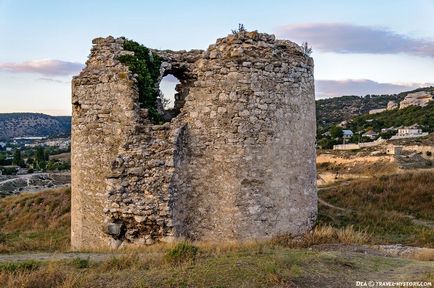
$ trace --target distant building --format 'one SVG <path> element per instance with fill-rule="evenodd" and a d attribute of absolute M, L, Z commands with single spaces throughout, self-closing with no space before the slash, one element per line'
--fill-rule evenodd
<path fill-rule="evenodd" d="M 37 141 L 36 143 L 26 144 L 25 143 L 25 147 L 32 148 L 39 147 L 37 146 L 48 147 L 57 147 L 61 149 L 68 149 L 71 143 L 70 139 L 66 138 L 61 138 L 59 139 L 54 139 L 43 141 Z"/>
<path fill-rule="evenodd" d="M 378 133 L 374 132 L 376 131 L 370 130 L 365 133 L 361 135 L 363 136 L 361 137 L 365 137 L 373 140 L 377 138 L 378 137 Z"/>
<path fill-rule="evenodd" d="M 401 155 L 402 151 L 402 146 L 388 145 L 386 148 L 386 154 L 393 155 Z"/>
<path fill-rule="evenodd" d="M 414 135 L 418 135 L 422 133 L 422 128 L 421 130 L 417 124 L 407 127 L 399 128 L 398 131 L 397 136 L 405 136 Z"/>
<path fill-rule="evenodd" d="M 352 137 L 353 136 L 353 132 L 350 130 L 342 130 L 343 136 L 343 138 L 347 138 L 347 139 Z"/>
<path fill-rule="evenodd" d="M 419 126 L 416 124 L 414 124 L 414 125 L 406 127 L 403 127 L 398 129 L 398 133 L 390 138 L 392 140 L 396 139 L 411 138 L 427 136 L 429 134 L 427 133 L 423 133 Z"/>
<path fill-rule="evenodd" d="M 4 142 L 0 142 L 0 149 L 4 149 L 6 147 L 6 143 Z"/>

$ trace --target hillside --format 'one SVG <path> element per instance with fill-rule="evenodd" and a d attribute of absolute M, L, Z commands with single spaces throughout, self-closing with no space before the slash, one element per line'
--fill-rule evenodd
<path fill-rule="evenodd" d="M 434 101 L 431 101 L 431 103 L 424 107 L 413 106 L 409 106 L 403 109 L 396 109 L 375 114 L 365 114 L 354 118 L 348 123 L 347 128 L 356 131 L 363 131 L 371 129 L 379 133 L 382 128 L 398 127 L 403 126 L 409 126 L 415 124 L 419 124 L 423 131 L 430 132 L 430 133 L 434 132 Z"/>
<path fill-rule="evenodd" d="M 15 137 L 34 136 L 50 136 L 69 135 L 71 128 L 71 116 L 51 116 L 39 113 L 0 113 L 0 140 L 7 140 Z"/>
<path fill-rule="evenodd" d="M 363 97 L 357 96 L 346 96 L 324 99 L 317 100 L 316 104 L 317 126 L 319 130 L 341 122 L 369 112 L 371 110 L 385 108 L 389 101 L 394 101 L 397 103 L 403 100 L 407 94 L 422 91 L 434 91 L 434 87 L 426 87 L 391 95 L 367 95 Z"/>

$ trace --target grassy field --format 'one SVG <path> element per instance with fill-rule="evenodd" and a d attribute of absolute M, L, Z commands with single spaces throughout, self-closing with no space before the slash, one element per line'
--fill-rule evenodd
<path fill-rule="evenodd" d="M 428 223 L 434 223 L 434 176 L 432 172 L 415 172 L 355 180 L 342 185 L 337 185 L 319 190 L 319 197 L 332 204 L 345 210 L 332 208 L 320 204 L 319 211 L 319 224 L 324 225 L 330 225 L 338 228 L 353 225 L 356 230 L 365 231 L 371 236 L 372 243 L 397 243 L 429 247 L 434 247 L 434 230 Z M 416 224 L 414 219 L 419 219 L 421 223 L 426 221 L 427 225 Z"/>
<path fill-rule="evenodd" d="M 171 248 L 167 247 L 158 252 L 133 252 L 112 256 L 104 261 L 91 261 L 85 258 L 65 261 L 53 261 L 47 262 L 29 261 L 0 264 L 0 282 L 5 287 L 87 287 L 91 288 L 100 287 L 296 287 L 355 287 L 355 281 L 367 281 L 373 279 L 377 281 L 434 281 L 434 263 L 406 259 L 380 256 L 357 252 L 332 250 L 328 251 L 289 248 L 277 245 L 259 243 L 220 248 L 213 246 L 194 246 L 182 243 Z"/>
<path fill-rule="evenodd" d="M 69 248 L 70 236 L 70 188 L 62 188 L 64 189 L 50 190 L 34 193 L 26 193 L 16 196 L 11 196 L 0 199 L 0 253 L 27 251 L 61 251 Z"/>
<path fill-rule="evenodd" d="M 415 224 L 409 215 L 428 221 L 434 220 L 432 193 L 433 181 L 432 173 L 422 172 L 355 180 L 320 190 L 318 195 L 327 202 L 340 208 L 336 209 L 325 205 L 319 205 L 319 224 L 313 231 L 298 239 L 285 235 L 261 242 L 213 244 L 209 243 L 189 243 L 159 244 L 148 247 L 119 250 L 115 252 L 97 251 L 103 258 L 98 260 L 86 257 L 45 261 L 35 260 L 7 262 L 0 260 L 0 287 L 222 287 L 355 287 L 355 281 L 381 280 L 388 281 L 434 281 L 434 256 L 432 252 L 409 259 L 386 257 L 377 250 L 369 247 L 370 244 L 400 243 L 430 247 L 434 246 L 434 229 Z M 0 199 L 0 253 L 18 252 L 23 254 L 41 251 L 69 253 L 70 189 L 59 189 L 8 197 Z"/>

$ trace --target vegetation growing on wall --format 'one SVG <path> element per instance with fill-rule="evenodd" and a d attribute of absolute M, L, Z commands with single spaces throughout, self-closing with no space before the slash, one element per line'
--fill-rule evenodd
<path fill-rule="evenodd" d="M 161 123 L 163 120 L 157 109 L 157 99 L 159 95 L 159 90 L 155 88 L 158 87 L 158 80 L 160 73 L 161 60 L 159 56 L 151 53 L 148 48 L 132 40 L 125 40 L 123 47 L 125 50 L 134 52 L 134 55 L 123 55 L 118 58 L 119 61 L 128 66 L 130 70 L 133 74 L 137 74 L 137 83 L 139 91 L 139 100 L 141 107 L 148 109 L 149 113 L 149 118 L 155 123 Z"/>

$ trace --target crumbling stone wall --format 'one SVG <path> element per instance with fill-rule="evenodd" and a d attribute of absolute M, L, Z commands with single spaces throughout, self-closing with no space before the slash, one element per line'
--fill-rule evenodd
<path fill-rule="evenodd" d="M 218 40 L 205 51 L 151 51 L 162 58 L 161 78 L 170 73 L 180 80 L 174 110 L 164 111 L 158 101 L 160 114 L 169 122 L 162 124 L 152 124 L 145 109 L 139 107 L 135 76 L 116 58 L 128 52 L 123 50 L 123 38 L 98 38 L 93 41 L 94 45 L 85 69 L 72 82 L 73 121 L 72 142 L 72 246 L 77 249 L 135 244 L 151 244 L 157 241 L 170 241 L 176 238 L 219 241 L 270 237 L 281 233 L 302 234 L 313 227 L 317 211 L 315 157 L 315 116 L 313 62 L 299 46 L 289 41 L 276 40 L 274 36 L 255 32 L 241 32 Z"/>

